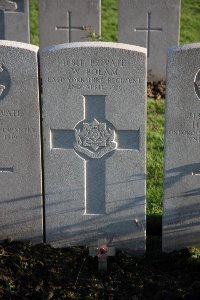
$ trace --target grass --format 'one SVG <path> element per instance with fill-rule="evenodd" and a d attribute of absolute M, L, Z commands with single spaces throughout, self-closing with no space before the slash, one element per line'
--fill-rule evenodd
<path fill-rule="evenodd" d="M 180 43 L 183 44 L 195 43 L 200 41 L 200 4 L 199 0 L 182 0 L 181 25 Z"/>
<path fill-rule="evenodd" d="M 164 101 L 156 101 L 151 99 L 148 101 L 147 140 L 147 214 L 150 220 L 155 217 L 153 222 L 155 223 L 155 218 L 157 218 L 159 225 L 160 223 L 162 212 L 162 200 L 163 178 L 163 160 L 164 138 Z M 198 42 L 200 39 L 200 4 L 199 0 L 182 0 L 181 13 L 181 23 L 180 42 L 181 44 Z M 102 0 L 102 41 L 110 41 L 117 42 L 117 21 L 118 15 L 117 0 Z M 33 44 L 38 44 L 38 11 L 37 0 L 30 0 L 31 26 L 31 40 Z"/>
<path fill-rule="evenodd" d="M 102 0 L 102 41 L 108 41 L 117 42 L 117 38 L 118 24 L 117 20 L 118 16 L 118 12 L 117 1 L 115 0 Z"/>
<path fill-rule="evenodd" d="M 164 145 L 164 100 L 157 101 L 150 99 L 148 101 L 148 107 L 147 130 L 147 215 L 151 216 L 155 215 L 155 217 L 161 216 L 162 212 L 162 196 L 163 174 L 163 167 Z"/>
<path fill-rule="evenodd" d="M 30 18 L 31 36 L 31 43 L 35 45 L 38 45 L 39 43 L 39 29 L 38 12 L 38 4 L 37 0 L 31 0 L 30 2 L 29 0 L 30 6 Z"/>

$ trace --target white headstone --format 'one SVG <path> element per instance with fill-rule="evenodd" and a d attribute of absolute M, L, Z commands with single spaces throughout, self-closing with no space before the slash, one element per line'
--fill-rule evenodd
<path fill-rule="evenodd" d="M 137 252 L 145 252 L 145 144 L 146 96 L 146 49 L 129 45 L 110 43 L 92 42 L 94 43 L 76 43 L 60 45 L 48 48 L 42 52 L 41 65 L 43 84 L 43 119 L 44 141 L 44 163 L 47 242 L 55 246 L 79 245 L 98 246 L 101 239 L 105 244 L 119 248 L 129 248 Z"/>
<path fill-rule="evenodd" d="M 29 14 L 29 0 L 0 0 L 0 39 L 3 40 L 9 40 L 27 43 L 31 42 L 30 41 L 30 37 Z"/>
<path fill-rule="evenodd" d="M 43 48 L 47 46 L 69 42 L 76 42 L 89 41 L 90 32 L 95 32 L 98 37 L 101 33 L 101 0 L 43 0 L 39 2 L 39 24 L 40 44 L 40 48 Z M 83 29 L 83 27 L 87 27 L 89 31 Z"/>
<path fill-rule="evenodd" d="M 167 79 L 166 116 L 165 141 L 165 175 L 163 207 L 163 250 L 168 251 L 192 246 L 200 248 L 200 150 L 200 56 L 200 44 L 188 45 L 182 47 L 169 50 L 168 56 Z"/>
<path fill-rule="evenodd" d="M 166 70 L 167 48 L 178 45 L 179 41 L 180 5 L 180 0 L 119 0 L 119 42 L 127 43 L 147 48 L 148 76 L 148 80 L 154 80 L 156 81 L 166 79 Z"/>
<path fill-rule="evenodd" d="M 0 192 L 0 210 L 1 214 L 0 221 L 0 240 L 8 238 L 19 240 L 31 240 L 35 242 L 39 242 L 43 241 L 43 234 L 42 227 L 43 219 L 42 204 L 41 163 L 40 128 L 38 76 L 38 64 L 37 59 L 38 47 L 21 43 L 4 41 L 0 41 Z"/>

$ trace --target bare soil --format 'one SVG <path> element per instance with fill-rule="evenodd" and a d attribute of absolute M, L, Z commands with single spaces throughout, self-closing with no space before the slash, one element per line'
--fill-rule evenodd
<path fill-rule="evenodd" d="M 157 99 L 158 100 L 162 98 L 165 98 L 166 92 L 166 82 L 164 81 L 152 82 L 154 81 L 149 81 L 147 84 L 147 96 L 151 98 Z"/>
<path fill-rule="evenodd" d="M 118 251 L 115 257 L 108 258 L 108 273 L 98 272 L 97 263 L 97 258 L 89 257 L 87 248 L 79 247 L 59 249 L 55 249 L 46 244 L 33 245 L 29 242 L 20 242 L 6 241 L 0 245 L 0 299 L 5 300 L 43 300 L 82 299 L 135 300 L 145 299 L 154 300 L 176 300 L 180 299 L 193 300 L 199 300 L 200 290 L 200 252 L 194 249 L 185 249 L 167 254 L 161 252 L 161 241 L 160 237 L 148 237 L 147 244 L 147 251 L 146 255 L 139 257 L 130 256 L 126 252 Z"/>

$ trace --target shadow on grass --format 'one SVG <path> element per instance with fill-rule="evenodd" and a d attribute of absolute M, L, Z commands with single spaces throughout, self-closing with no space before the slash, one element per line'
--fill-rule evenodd
<path fill-rule="evenodd" d="M 161 236 L 162 234 L 162 216 L 160 215 L 147 215 L 147 236 Z"/>

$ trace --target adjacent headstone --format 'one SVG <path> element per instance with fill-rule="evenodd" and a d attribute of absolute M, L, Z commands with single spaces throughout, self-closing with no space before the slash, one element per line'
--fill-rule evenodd
<path fill-rule="evenodd" d="M 169 50 L 168 56 L 167 79 L 166 119 L 165 140 L 165 172 L 164 195 L 163 203 L 164 207 L 163 214 L 163 250 L 168 251 L 193 246 L 200 248 L 200 153 L 199 149 L 200 143 L 200 44 L 188 45 L 182 47 Z"/>
<path fill-rule="evenodd" d="M 0 221 L 0 240 L 11 238 L 17 240 L 31 240 L 35 242 L 41 242 L 43 239 L 42 225 L 43 221 L 42 204 L 41 169 L 40 125 L 39 108 L 38 75 L 38 66 L 37 57 L 38 47 L 21 43 L 4 41 L 0 41 L 0 192 L 0 210 L 1 214 Z"/>
<path fill-rule="evenodd" d="M 30 41 L 30 37 L 29 14 L 29 0 L 0 0 L 0 39 L 3 40 L 9 40 L 27 43 L 31 42 Z"/>
<path fill-rule="evenodd" d="M 119 42 L 127 43 L 140 46 L 147 48 L 148 74 L 148 80 L 154 80 L 156 81 L 166 79 L 166 70 L 167 48 L 175 46 L 178 46 L 179 42 L 180 4 L 180 0 L 119 0 Z"/>
<path fill-rule="evenodd" d="M 140 253 L 145 251 L 145 148 L 146 92 L 146 49 L 123 44 L 87 42 L 66 44 L 47 48 L 42 52 L 41 63 L 41 68 L 43 84 L 43 113 L 44 159 L 46 230 L 47 242 L 55 246 L 85 245 L 92 246 L 98 246 L 102 240 L 107 247 L 128 248 Z"/>
<path fill-rule="evenodd" d="M 52 45 L 64 43 L 88 41 L 90 40 L 90 36 L 92 32 L 95 32 L 98 37 L 101 33 L 101 0 L 44 0 L 39 2 L 39 24 L 40 44 L 40 48 L 43 48 L 47 46 Z"/>

